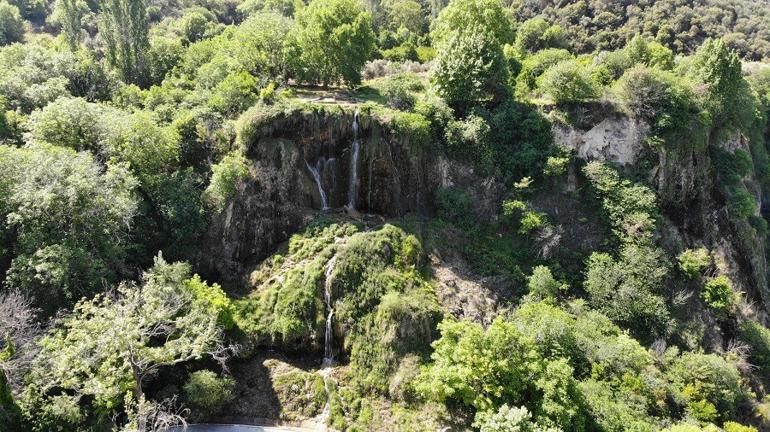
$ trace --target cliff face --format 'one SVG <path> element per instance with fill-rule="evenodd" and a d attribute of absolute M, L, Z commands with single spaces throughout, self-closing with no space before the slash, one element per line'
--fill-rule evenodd
<path fill-rule="evenodd" d="M 241 184 L 237 194 L 211 225 L 207 238 L 207 255 L 200 258 L 201 263 L 213 276 L 232 286 L 241 286 L 249 269 L 276 250 L 278 246 L 323 210 L 332 214 L 344 211 L 355 218 L 369 213 L 385 218 L 413 214 L 430 218 L 434 213 L 433 203 L 436 190 L 442 187 L 456 187 L 468 192 L 478 216 L 489 220 L 497 217 L 507 188 L 492 177 L 481 177 L 470 166 L 447 158 L 439 145 L 419 137 L 421 132 L 402 128 L 396 119 L 386 114 L 336 106 L 310 109 L 288 109 L 264 118 L 242 120 L 238 141 L 251 164 L 249 180 Z M 727 207 L 724 188 L 720 183 L 713 159 L 715 152 L 749 151 L 747 140 L 737 133 L 717 140 L 706 131 L 692 129 L 693 140 L 686 140 L 679 146 L 649 145 L 650 127 L 644 122 L 611 110 L 594 117 L 589 124 L 579 127 L 553 124 L 554 144 L 570 148 L 578 159 L 607 161 L 630 173 L 647 178 L 658 194 L 662 217 L 659 243 L 673 256 L 685 249 L 704 246 L 710 250 L 719 273 L 728 275 L 749 300 L 767 306 L 770 302 L 767 286 L 763 239 L 746 234 L 753 232 L 747 220 L 733 217 Z M 740 180 L 759 202 L 762 189 L 750 174 Z M 574 180 L 574 174 L 563 181 Z"/>
<path fill-rule="evenodd" d="M 646 142 L 651 138 L 650 128 L 643 122 L 618 113 L 609 113 L 602 119 L 582 128 L 553 124 L 554 144 L 569 147 L 578 158 L 585 160 L 600 160 L 612 163 L 627 171 L 645 176 L 658 195 L 663 220 L 659 241 L 673 256 L 684 249 L 704 246 L 710 250 L 718 272 L 727 275 L 735 283 L 735 288 L 747 294 L 747 300 L 763 306 L 753 312 L 763 317 L 770 303 L 770 292 L 767 287 L 767 268 L 765 260 L 765 241 L 759 236 L 752 236 L 753 229 L 747 220 L 734 217 L 727 206 L 725 185 L 721 184 L 715 165 L 714 156 L 722 151 L 732 155 L 740 149 L 751 155 L 748 140 L 739 133 L 732 133 L 724 137 L 710 131 L 693 128 L 678 146 L 652 145 Z M 746 175 L 740 181 L 753 195 L 757 205 L 757 217 L 760 213 L 762 192 L 758 181 L 753 175 Z"/>
<path fill-rule="evenodd" d="M 311 111 L 298 109 L 281 112 L 267 121 L 255 121 L 241 127 L 239 141 L 252 165 L 250 180 L 241 185 L 236 196 L 212 224 L 207 237 L 207 256 L 200 258 L 206 269 L 227 283 L 239 284 L 247 269 L 266 257 L 321 210 L 332 213 L 344 211 L 355 218 L 368 213 L 390 218 L 412 214 L 425 217 L 434 214 L 433 201 L 435 191 L 441 187 L 460 187 L 469 192 L 481 217 L 495 217 L 506 188 L 492 178 L 479 178 L 472 168 L 446 158 L 439 146 L 417 141 L 412 134 L 400 131 L 396 121 L 385 114 L 374 114 L 367 111 L 359 112 L 352 107 L 329 107 Z"/>

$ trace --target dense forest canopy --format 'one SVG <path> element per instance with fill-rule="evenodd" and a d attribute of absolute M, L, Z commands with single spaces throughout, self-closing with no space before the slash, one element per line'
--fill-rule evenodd
<path fill-rule="evenodd" d="M 767 249 L 770 189 L 770 3 L 766 0 L 551 1 L 547 0 L 0 0 L 0 432 L 87 431 L 161 432 L 188 422 L 280 421 L 342 431 L 381 430 L 757 432 L 770 429 L 770 291 Z"/>

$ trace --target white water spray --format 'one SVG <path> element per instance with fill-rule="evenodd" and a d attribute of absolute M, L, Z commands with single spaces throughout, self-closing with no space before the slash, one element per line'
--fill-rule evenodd
<path fill-rule="evenodd" d="M 323 210 L 327 210 L 329 208 L 328 204 L 328 200 L 325 192 L 322 185 L 321 177 L 320 172 L 324 166 L 323 162 L 320 160 L 318 161 L 316 166 L 314 167 L 305 160 L 306 166 L 310 172 L 317 186 L 322 203 Z"/>
<path fill-rule="evenodd" d="M 349 198 L 348 206 L 351 210 L 355 210 L 358 184 L 357 168 L 360 148 L 360 142 L 358 137 L 359 125 L 359 111 L 356 109 L 354 116 L 352 128 L 353 129 L 354 139 L 352 145 L 350 164 L 350 169 Z"/>

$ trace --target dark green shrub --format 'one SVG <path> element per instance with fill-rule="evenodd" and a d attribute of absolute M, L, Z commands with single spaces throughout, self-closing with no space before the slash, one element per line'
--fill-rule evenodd
<path fill-rule="evenodd" d="M 747 218 L 755 214 L 757 210 L 757 205 L 753 196 L 743 187 L 738 188 L 733 190 L 728 200 L 727 206 L 733 214 L 738 218 Z"/>
<path fill-rule="evenodd" d="M 473 210 L 471 197 L 465 192 L 461 190 L 452 188 L 440 188 L 436 191 L 435 200 L 438 216 L 445 221 L 453 223 L 461 227 L 468 228 L 476 225 L 476 216 Z"/>
<path fill-rule="evenodd" d="M 199 420 L 205 420 L 220 411 L 222 408 L 233 400 L 235 396 L 234 391 L 235 384 L 234 380 L 228 377 L 220 377 L 214 372 L 207 370 L 201 370 L 191 374 L 183 388 L 185 399 L 191 411 L 191 418 Z"/>

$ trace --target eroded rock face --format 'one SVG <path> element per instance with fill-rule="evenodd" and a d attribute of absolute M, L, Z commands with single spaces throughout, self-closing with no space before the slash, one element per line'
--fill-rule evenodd
<path fill-rule="evenodd" d="M 559 124 L 553 124 L 553 134 L 555 144 L 564 146 L 573 150 L 578 157 L 587 160 L 603 160 L 613 162 L 622 165 L 632 165 L 638 160 L 642 152 L 644 139 L 649 132 L 649 126 L 643 121 L 619 115 L 614 115 L 601 121 L 588 130 L 584 130 Z"/>
<path fill-rule="evenodd" d="M 693 136 L 678 143 L 669 143 L 652 149 L 645 144 L 651 128 L 644 122 L 616 112 L 612 112 L 583 129 L 557 124 L 553 125 L 554 143 L 571 148 L 579 159 L 607 161 L 622 167 L 637 168 L 643 158 L 654 163 L 648 175 L 650 185 L 656 190 L 663 215 L 681 238 L 681 242 L 671 242 L 664 233 L 661 242 L 670 246 L 668 253 L 677 254 L 682 248 L 704 246 L 721 254 L 719 273 L 728 275 L 738 289 L 760 304 L 770 305 L 770 291 L 767 286 L 764 240 L 746 238 L 745 233 L 751 231 L 746 221 L 732 218 L 725 204 L 725 199 L 712 162 L 712 150 L 734 153 L 738 148 L 750 153 L 748 141 L 738 133 L 734 133 L 721 140 L 708 135 L 708 131 L 692 130 Z M 761 189 L 753 176 L 741 179 L 747 189 L 752 192 L 757 202 L 761 202 Z"/>
<path fill-rule="evenodd" d="M 207 238 L 206 256 L 199 257 L 202 267 L 213 277 L 231 286 L 240 285 L 247 269 L 273 252 L 279 244 L 311 220 L 324 206 L 321 189 L 330 212 L 349 206 L 351 191 L 355 196 L 355 210 L 348 214 L 372 213 L 386 217 L 397 217 L 407 214 L 432 215 L 435 190 L 441 187 L 458 187 L 469 192 L 479 217 L 490 218 L 496 216 L 505 189 L 501 183 L 490 178 L 480 178 L 471 168 L 446 158 L 440 148 L 416 142 L 407 134 L 400 134 L 394 131 L 389 120 L 363 113 L 356 117 L 354 107 L 305 113 L 300 111 L 277 117 L 247 138 L 240 136 L 247 158 L 252 162 L 250 179 L 241 188 L 222 214 L 212 221 Z M 356 182 L 351 182 L 353 143 L 357 138 L 359 142 Z M 359 122 L 355 131 L 353 122 Z"/>

